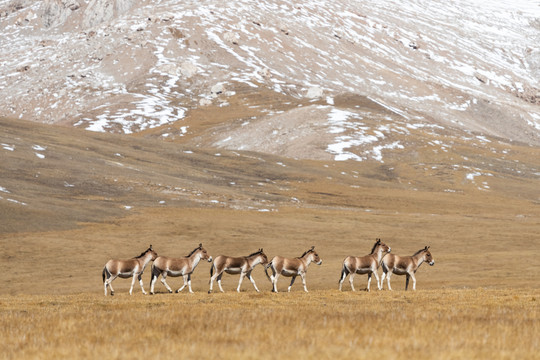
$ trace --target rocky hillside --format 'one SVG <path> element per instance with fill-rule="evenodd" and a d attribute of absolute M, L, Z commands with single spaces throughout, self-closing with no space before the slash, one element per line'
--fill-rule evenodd
<path fill-rule="evenodd" d="M 438 1 L 426 0 L 354 2 L 339 0 L 329 3 L 313 0 L 295 4 L 281 0 L 224 2 L 220 1 L 124 0 L 1 0 L 0 5 L 0 31 L 2 50 L 0 57 L 0 116 L 73 126 L 95 131 L 156 136 L 166 140 L 237 149 L 259 150 L 277 153 L 287 148 L 298 157 L 321 159 L 381 159 L 382 152 L 404 149 L 406 144 L 392 140 L 392 134 L 419 128 L 451 132 L 460 137 L 488 136 L 540 146 L 540 50 L 534 44 L 540 41 L 540 4 L 536 1 Z"/>

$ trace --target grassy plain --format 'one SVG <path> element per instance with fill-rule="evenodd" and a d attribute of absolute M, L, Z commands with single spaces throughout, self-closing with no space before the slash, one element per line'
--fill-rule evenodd
<path fill-rule="evenodd" d="M 205 293 L 145 296 L 138 293 L 132 296 L 122 292 L 113 298 L 95 294 L 0 297 L 0 337 L 4 339 L 2 357 L 6 359 L 71 358 L 213 358 L 244 359 L 303 358 L 408 359 L 412 357 L 419 359 L 529 359 L 538 358 L 540 316 L 538 302 L 540 295 L 539 289 L 519 290 L 437 290 L 410 292 L 339 292 L 335 290 L 317 290 L 306 294 L 302 292 L 272 294 L 268 292 L 258 294 L 254 292 L 215 294 L 209 295 Z"/>
<path fill-rule="evenodd" d="M 1 356 L 8 359 L 59 358 L 188 358 L 322 358 L 347 357 L 351 358 L 422 359 L 530 359 L 537 358 L 540 289 L 532 271 L 524 271 L 525 263 L 530 269 L 538 268 L 537 221 L 494 213 L 472 218 L 455 214 L 437 215 L 287 208 L 274 212 L 243 211 L 224 209 L 150 209 L 107 223 L 89 224 L 73 230 L 11 235 L 15 241 L 3 243 L 4 251 L 17 257 L 19 262 L 2 263 L 2 273 L 11 275 L 3 278 L 0 300 L 0 337 L 5 339 Z M 226 293 L 207 294 L 210 264 L 200 263 L 193 276 L 194 293 L 168 294 L 161 283 L 155 284 L 158 294 L 143 296 L 137 283 L 132 296 L 128 294 L 130 280 L 117 279 L 114 283 L 116 296 L 103 297 L 101 269 L 112 252 L 119 257 L 134 257 L 151 242 L 158 253 L 174 256 L 185 255 L 200 242 L 215 256 L 219 254 L 244 255 L 262 246 L 268 255 L 298 256 L 313 243 L 324 261 L 321 266 L 311 265 L 307 274 L 308 294 L 303 292 L 299 280 L 287 294 L 288 279 L 280 278 L 279 294 L 273 294 L 260 266 L 252 273 L 262 293 L 256 293 L 249 281 L 244 281 L 241 293 L 235 293 L 238 276 L 224 275 L 223 283 Z M 417 292 L 404 292 L 404 277 L 393 276 L 393 291 L 351 292 L 346 280 L 343 292 L 336 291 L 341 262 L 347 254 L 363 255 L 369 251 L 375 236 L 381 236 L 398 254 L 409 254 L 429 243 L 436 262 L 434 266 L 422 265 L 417 274 Z M 366 276 L 356 276 L 356 289 L 365 288 Z M 181 286 L 181 278 L 169 278 L 168 282 L 175 289 Z M 148 291 L 150 274 L 147 270 L 143 278 Z M 442 232 L 451 234 L 451 240 L 437 235 Z M 33 255 L 37 246 L 40 256 Z"/>

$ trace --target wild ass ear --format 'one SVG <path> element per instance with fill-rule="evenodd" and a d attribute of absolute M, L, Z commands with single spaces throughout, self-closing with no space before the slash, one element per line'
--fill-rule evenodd
<path fill-rule="evenodd" d="M 200 243 L 199 246 L 199 248 L 202 248 L 202 243 Z"/>
<path fill-rule="evenodd" d="M 310 250 L 313 251 L 315 247 L 316 246 L 312 246 Z"/>
<path fill-rule="evenodd" d="M 426 252 L 428 250 L 430 246 L 426 246 L 425 248 Z"/>
<path fill-rule="evenodd" d="M 152 250 L 152 245 L 150 243 L 149 249 Z"/>

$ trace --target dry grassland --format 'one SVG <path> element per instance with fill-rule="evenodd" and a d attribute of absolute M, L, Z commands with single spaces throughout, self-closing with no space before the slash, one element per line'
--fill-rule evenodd
<path fill-rule="evenodd" d="M 5 340 L 1 356 L 9 359 L 34 358 L 189 358 L 331 358 L 335 357 L 405 359 L 409 358 L 430 359 L 514 359 L 537 358 L 540 290 L 534 273 L 523 268 L 538 268 L 537 220 L 494 212 L 472 217 L 454 214 L 432 215 L 414 213 L 376 212 L 283 208 L 278 212 L 266 213 L 220 209 L 150 209 L 104 224 L 89 224 L 75 230 L 11 235 L 14 241 L 2 243 L 5 251 L 20 262 L 10 261 L 11 269 L 2 261 L 2 273 L 11 275 L 2 280 L 2 295 L 0 299 L 0 337 Z M 309 245 L 315 245 L 324 262 L 321 266 L 311 265 L 307 274 L 308 294 L 303 293 L 299 280 L 287 294 L 288 279 L 280 278 L 279 295 L 269 292 L 271 286 L 259 265 L 252 273 L 262 293 L 256 293 L 248 280 L 244 281 L 241 294 L 235 292 L 238 276 L 225 275 L 222 282 L 226 293 L 207 294 L 210 264 L 200 263 L 193 276 L 194 293 L 168 294 L 161 283 L 156 283 L 156 296 L 143 296 L 137 283 L 132 296 L 128 295 L 130 280 L 117 279 L 114 283 L 116 296 L 104 298 L 100 271 L 109 256 L 128 257 L 137 255 L 151 242 L 160 255 L 185 256 L 200 241 L 213 256 L 220 254 L 244 255 L 262 246 L 268 255 L 299 256 Z M 337 291 L 341 260 L 348 254 L 362 255 L 368 253 L 376 236 L 380 236 L 399 254 L 409 254 L 429 243 L 436 262 L 435 266 L 422 265 L 417 274 L 417 292 L 404 292 L 404 277 L 393 276 L 393 291 L 351 292 L 347 281 L 342 292 Z M 357 289 L 365 288 L 366 276 L 356 276 Z M 169 278 L 168 282 L 175 289 L 181 286 L 181 278 Z M 150 274 L 147 270 L 143 278 L 148 291 Z M 23 258 L 34 253 L 37 246 L 41 257 Z"/>
<path fill-rule="evenodd" d="M 5 340 L 1 356 L 6 359 L 59 358 L 226 358 L 230 359 L 273 358 L 344 358 L 367 359 L 379 358 L 398 359 L 463 359 L 467 358 L 526 359 L 538 358 L 540 319 L 538 303 L 540 290 L 420 290 L 416 292 L 340 292 L 333 290 L 273 294 L 268 292 L 260 293 L 191 294 L 144 296 L 138 293 L 130 297 L 125 292 L 109 299 L 96 294 L 0 297 L 0 337 Z"/>

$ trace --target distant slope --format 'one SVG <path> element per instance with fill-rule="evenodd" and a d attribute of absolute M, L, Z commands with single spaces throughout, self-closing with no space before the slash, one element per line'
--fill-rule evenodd
<path fill-rule="evenodd" d="M 493 139 L 456 137 L 436 128 L 428 132 L 421 128 L 408 127 L 390 128 L 381 141 L 399 142 L 404 148 L 377 154 L 358 145 L 356 152 L 366 157 L 361 161 L 345 161 L 290 159 L 292 149 L 283 148 L 283 154 L 270 155 L 245 150 L 239 151 L 181 145 L 173 142 L 113 134 L 102 134 L 75 129 L 0 118 L 0 213 L 2 217 L 0 233 L 72 228 L 81 223 L 110 220 L 148 207 L 212 207 L 258 211 L 276 211 L 288 207 L 335 209 L 391 213 L 404 211 L 416 213 L 431 214 L 439 212 L 462 214 L 480 214 L 489 207 L 491 213 L 508 211 L 510 204 L 525 202 L 532 209 L 539 205 L 538 180 L 540 173 L 540 149 L 508 144 Z M 412 151 L 409 142 L 417 144 Z"/>

